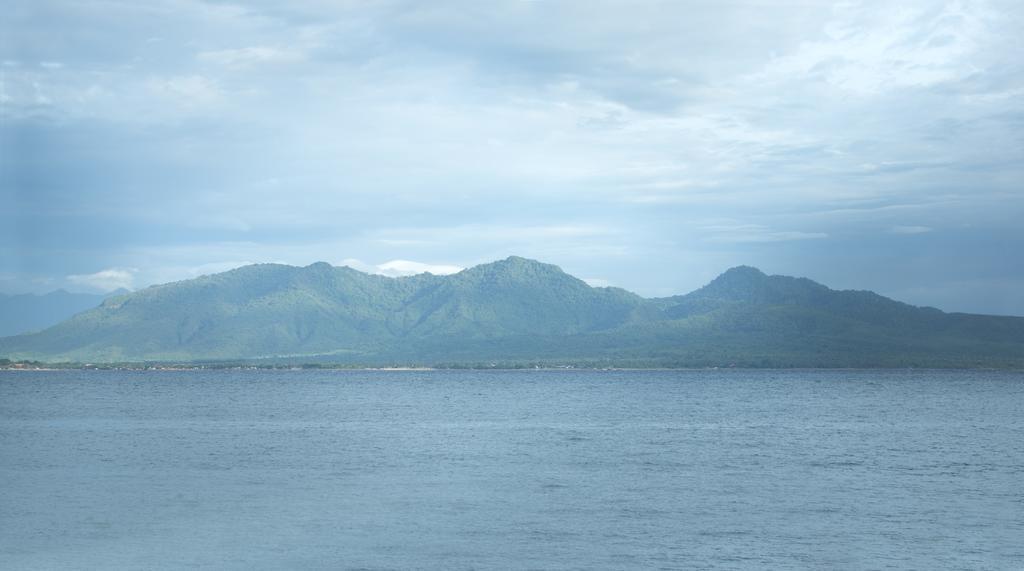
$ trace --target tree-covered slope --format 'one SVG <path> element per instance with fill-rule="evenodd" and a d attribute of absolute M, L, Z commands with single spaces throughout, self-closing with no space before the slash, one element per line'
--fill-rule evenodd
<path fill-rule="evenodd" d="M 262 264 L 110 298 L 102 305 L 37 334 L 0 339 L 0 355 L 16 358 L 87 361 L 285 359 L 363 364 L 400 363 L 578 362 L 594 364 L 650 366 L 1024 366 L 1024 318 L 954 314 L 903 304 L 866 291 L 836 291 L 806 279 L 766 275 L 751 267 L 732 268 L 699 290 L 677 297 L 647 300 L 617 288 L 594 288 L 551 265 L 515 257 L 446 276 L 421 275 L 394 279 L 321 263 L 305 267 Z"/>
<path fill-rule="evenodd" d="M 321 263 L 301 268 L 274 264 L 253 265 L 197 279 L 162 285 L 109 299 L 100 306 L 40 333 L 0 340 L 0 352 L 17 357 L 100 361 L 229 359 L 334 354 L 368 355 L 405 347 L 436 344 L 436 340 L 453 343 L 526 334 L 561 335 L 610 328 L 625 322 L 643 299 L 622 290 L 590 287 L 554 266 L 514 257 L 444 277 L 425 274 L 394 279 Z"/>
<path fill-rule="evenodd" d="M 669 299 L 663 314 L 667 319 L 646 336 L 642 345 L 667 347 L 666 360 L 673 354 L 693 360 L 700 354 L 714 355 L 717 360 L 753 365 L 808 366 L 1024 366 L 1024 318 L 945 313 L 933 308 L 914 307 L 867 291 L 835 291 L 808 279 L 766 275 L 751 267 L 738 267 L 727 271 L 706 286 L 690 294 Z"/>

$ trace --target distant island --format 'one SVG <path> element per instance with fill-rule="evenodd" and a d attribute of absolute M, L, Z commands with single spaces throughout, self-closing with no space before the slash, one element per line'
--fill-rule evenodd
<path fill-rule="evenodd" d="M 96 307 L 39 332 L 0 338 L 0 362 L 9 367 L 18 362 L 153 366 L 172 363 L 188 366 L 460 367 L 778 367 L 1024 367 L 1024 318 L 951 313 L 901 303 L 867 291 L 836 291 L 808 279 L 767 275 L 747 265 L 730 269 L 705 286 L 688 294 L 650 300 L 619 288 L 592 287 L 555 266 L 519 257 L 511 257 L 446 276 L 423 274 L 395 279 L 319 262 L 305 267 L 265 263 L 110 297 Z"/>

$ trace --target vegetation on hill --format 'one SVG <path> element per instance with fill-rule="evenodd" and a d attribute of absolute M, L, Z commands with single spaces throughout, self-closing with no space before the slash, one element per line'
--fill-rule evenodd
<path fill-rule="evenodd" d="M 619 288 L 595 288 L 551 265 L 513 256 L 448 276 L 420 275 L 394 279 L 321 263 L 303 267 L 261 264 L 109 298 L 101 305 L 39 333 L 0 339 L 0 355 L 13 359 L 90 362 L 159 361 L 187 362 L 210 361 L 312 362 L 342 366 L 362 364 L 545 366 L 572 363 L 594 366 L 742 366 L 793 367 L 933 366 L 1024 367 L 1024 318 L 954 314 L 906 305 L 867 291 L 835 291 L 807 279 L 766 275 L 752 267 L 734 267 L 694 293 L 667 298 L 645 299 Z"/>

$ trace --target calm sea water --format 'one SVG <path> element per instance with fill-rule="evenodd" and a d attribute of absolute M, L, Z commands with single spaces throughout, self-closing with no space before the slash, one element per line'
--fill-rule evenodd
<path fill-rule="evenodd" d="M 1024 569 L 1024 373 L 919 371 L 417 372 L 108 372 L 0 372 L 0 569 L 155 569 L 201 567 L 221 569 L 618 569 L 642 568 L 903 569 Z"/>

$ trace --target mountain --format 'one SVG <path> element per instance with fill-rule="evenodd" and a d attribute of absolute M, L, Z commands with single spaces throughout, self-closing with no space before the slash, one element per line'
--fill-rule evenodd
<path fill-rule="evenodd" d="M 56 324 L 78 313 L 98 306 L 109 294 L 96 294 L 70 293 L 61 289 L 43 295 L 29 294 L 0 294 L 0 337 L 14 335 L 41 330 Z M 125 289 L 118 293 L 126 293 Z"/>
<path fill-rule="evenodd" d="M 515 256 L 446 276 L 424 275 L 391 278 L 318 263 L 303 267 L 264 263 L 117 296 L 42 332 L 0 339 L 0 355 L 12 358 L 106 362 L 151 361 L 246 360 L 364 364 L 543 364 L 572 363 L 602 366 L 764 366 L 771 367 L 934 366 L 1024 367 L 1024 318 L 955 314 L 911 306 L 866 291 L 836 291 L 807 279 L 766 275 L 753 267 L 735 267 L 691 294 L 648 300 L 619 288 L 595 288 L 553 266 Z"/>

